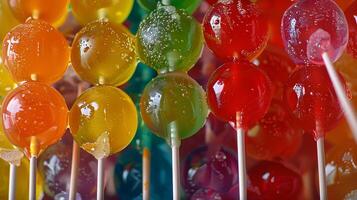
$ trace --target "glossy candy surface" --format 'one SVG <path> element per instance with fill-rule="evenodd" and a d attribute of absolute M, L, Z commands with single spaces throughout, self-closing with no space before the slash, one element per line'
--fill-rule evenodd
<path fill-rule="evenodd" d="M 327 188 L 329 199 L 333 200 L 344 199 L 354 199 L 352 198 L 347 198 L 347 196 L 354 192 L 355 194 L 357 190 L 357 185 L 356 181 L 357 175 L 357 168 L 356 164 L 357 160 L 357 148 L 353 141 L 350 141 L 340 145 L 335 146 L 327 152 L 326 159 L 326 165 L 325 169 L 327 176 Z"/>
<path fill-rule="evenodd" d="M 135 40 L 133 35 L 122 25 L 115 24 L 110 22 L 96 21 L 86 25 L 76 36 L 72 45 L 71 60 L 73 66 L 77 74 L 84 80 L 94 84 L 101 84 L 117 86 L 122 84 L 129 80 L 136 68 L 137 63 L 135 51 Z"/>
<path fill-rule="evenodd" d="M 40 82 L 26 82 L 21 85 L 8 94 L 4 100 L 2 108 L 2 118 L 4 131 L 12 144 L 24 149 L 27 156 L 39 154 L 50 145 L 56 143 L 62 136 L 67 126 L 67 114 L 68 110 L 64 99 L 56 90 Z"/>
<path fill-rule="evenodd" d="M 54 1 L 42 0 L 8 0 L 9 5 L 15 17 L 21 22 L 25 22 L 28 18 L 32 17 L 34 19 L 40 19 L 45 21 L 56 26 L 60 26 L 64 22 L 67 15 L 67 11 L 69 0 L 58 0 Z"/>
<path fill-rule="evenodd" d="M 229 1 L 221 1 L 213 5 L 210 10 L 206 14 L 203 22 L 204 34 L 205 40 L 209 48 L 213 51 L 215 55 L 222 59 L 229 60 L 245 58 L 244 59 L 252 60 L 258 56 L 262 52 L 265 47 L 269 37 L 268 34 L 268 23 L 266 17 L 264 17 L 259 9 L 252 3 L 248 0 L 231 0 Z"/>
<path fill-rule="evenodd" d="M 333 62 L 337 60 L 342 54 L 348 42 L 348 27 L 346 19 L 343 12 L 336 4 L 333 0 L 301 0 L 292 5 L 284 14 L 282 19 L 281 32 L 285 47 L 292 60 L 297 64 L 304 64 L 308 63 L 319 64 L 323 64 L 322 53 L 326 52 Z"/>
<path fill-rule="evenodd" d="M 151 11 L 157 8 L 159 2 L 164 5 L 171 5 L 179 9 L 183 9 L 187 12 L 191 14 L 195 11 L 201 2 L 201 0 L 159 0 L 138 0 L 139 6 L 140 4 L 143 8 L 148 10 Z"/>
<path fill-rule="evenodd" d="M 356 1 L 351 5 L 349 6 L 345 13 L 348 24 L 349 30 L 349 39 L 347 47 L 347 52 L 352 55 L 356 60 L 357 58 L 357 17 L 357 1 Z"/>
<path fill-rule="evenodd" d="M 71 0 L 72 11 L 76 19 L 83 25 L 95 20 L 100 19 L 104 19 L 113 23 L 119 24 L 125 21 L 129 15 L 133 7 L 134 0 L 108 0 L 104 1 L 82 0 Z"/>
<path fill-rule="evenodd" d="M 334 88 L 327 72 L 324 66 L 309 66 L 305 67 L 301 67 L 292 74 L 286 84 L 284 95 L 286 105 L 291 113 L 302 128 L 308 131 L 313 131 L 317 140 L 320 136 L 324 136 L 325 132 L 334 128 L 342 117 L 343 113 L 339 104 Z M 347 94 L 348 92 L 345 81 L 340 75 L 340 79 L 345 87 Z"/>
<path fill-rule="evenodd" d="M 227 63 L 218 68 L 212 75 L 207 86 L 207 93 L 208 103 L 213 114 L 217 117 L 224 121 L 236 123 L 237 119 L 239 115 L 239 126 L 246 130 L 248 129 L 264 116 L 268 109 L 272 98 L 271 83 L 266 74 L 252 64 L 246 61 L 237 62 Z"/>
<path fill-rule="evenodd" d="M 0 30 L 0 41 L 2 41 L 4 37 L 7 33 L 8 32 L 19 23 L 15 17 L 13 15 L 8 5 L 8 4 L 7 0 L 0 0 L 0 25 L 1 23 Z"/>
<path fill-rule="evenodd" d="M 176 8 L 172 6 L 160 6 L 150 13 L 140 24 L 137 34 L 137 50 L 139 58 L 142 62 L 158 71 L 160 73 L 171 71 L 188 71 L 197 61 L 201 53 L 203 45 L 203 40 L 201 26 L 193 17 L 188 15 L 185 11 Z"/>
<path fill-rule="evenodd" d="M 69 124 L 74 140 L 85 150 L 98 159 L 103 158 L 116 153 L 122 150 L 130 143 L 134 136 L 138 125 L 138 119 L 136 109 L 134 104 L 129 96 L 121 90 L 111 86 L 99 86 L 89 89 L 79 96 L 71 109 L 69 117 Z"/>
<path fill-rule="evenodd" d="M 248 175 L 251 181 L 252 187 L 259 192 L 257 193 L 260 198 L 251 198 L 254 199 L 275 200 L 280 199 L 288 199 L 295 200 L 299 199 L 299 194 L 301 194 L 302 188 L 302 181 L 301 177 L 298 173 L 291 169 L 279 163 L 266 161 L 262 161 L 248 171 Z"/>
<path fill-rule="evenodd" d="M 11 73 L 13 79 L 18 82 L 24 81 L 35 80 L 48 83 L 53 83 L 62 77 L 67 68 L 69 60 L 69 48 L 66 40 L 62 34 L 49 24 L 43 21 L 37 20 L 29 20 L 22 24 L 17 26 L 8 33 L 4 39 L 2 51 L 3 61 L 5 65 Z"/>
<path fill-rule="evenodd" d="M 204 90 L 194 80 L 184 73 L 174 72 L 160 75 L 147 84 L 141 98 L 140 108 L 143 119 L 146 124 L 154 133 L 163 138 L 169 140 L 173 137 L 177 139 L 184 139 L 193 135 L 204 125 L 208 112 Z"/>

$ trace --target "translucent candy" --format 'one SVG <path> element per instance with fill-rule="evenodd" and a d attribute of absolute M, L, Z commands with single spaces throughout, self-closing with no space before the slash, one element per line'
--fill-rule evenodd
<path fill-rule="evenodd" d="M 137 34 L 137 50 L 139 58 L 142 62 L 155 69 L 160 73 L 171 71 L 188 71 L 197 61 L 201 53 L 203 45 L 203 38 L 200 24 L 192 17 L 188 15 L 185 11 L 177 9 L 172 6 L 160 6 L 150 13 L 140 24 Z"/>
<path fill-rule="evenodd" d="M 63 35 L 49 24 L 43 21 L 37 20 L 29 20 L 22 24 L 17 26 L 8 33 L 4 39 L 3 48 L 2 47 L 3 62 L 10 72 L 14 80 L 18 82 L 33 80 L 37 80 L 42 82 L 53 83 L 62 77 L 67 68 L 69 60 L 69 48 L 66 40 Z"/>
<path fill-rule="evenodd" d="M 266 17 L 264 17 L 259 9 L 255 5 L 255 4 L 248 0 L 226 0 L 224 1 L 220 1 L 212 6 L 210 10 L 206 14 L 203 23 L 205 41 L 206 41 L 208 47 L 213 51 L 215 55 L 222 59 L 229 60 L 245 58 L 244 59 L 252 60 L 258 56 L 265 48 L 269 37 L 268 32 L 268 23 Z"/>
<path fill-rule="evenodd" d="M 54 89 L 40 82 L 26 82 L 21 85 L 8 94 L 3 103 L 2 112 L 2 118 L 4 131 L 12 144 L 24 149 L 27 156 L 38 155 L 49 146 L 57 142 L 62 136 L 67 126 L 67 115 L 68 109 L 62 96 Z"/>
<path fill-rule="evenodd" d="M 160 75 L 148 83 L 142 95 L 140 104 L 142 117 L 146 125 L 155 133 L 159 136 L 170 141 L 170 139 L 185 139 L 195 134 L 204 125 L 208 112 L 204 90 L 194 80 L 184 73 L 174 72 Z"/>
<path fill-rule="evenodd" d="M 347 47 L 347 52 L 357 59 L 357 1 L 356 1 L 350 6 L 349 6 L 345 13 L 349 28 L 349 39 Z"/>
<path fill-rule="evenodd" d="M 43 20 L 55 26 L 60 26 L 65 20 L 67 16 L 67 11 L 69 0 L 58 0 L 54 1 L 42 0 L 7 0 L 9 4 L 12 11 L 18 20 L 24 23 L 28 18 L 39 19 Z"/>
<path fill-rule="evenodd" d="M 179 9 L 183 9 L 187 12 L 191 14 L 195 11 L 200 4 L 201 2 L 201 0 L 138 0 L 139 5 L 140 5 L 145 9 L 151 11 L 158 7 L 157 6 L 159 2 L 164 5 L 171 5 Z"/>
<path fill-rule="evenodd" d="M 71 60 L 73 66 L 77 74 L 84 80 L 94 84 L 101 84 L 117 86 L 122 84 L 129 80 L 136 68 L 137 62 L 135 51 L 135 40 L 132 35 L 124 26 L 102 21 L 95 21 L 85 26 L 76 36 L 72 45 Z"/>
<path fill-rule="evenodd" d="M 302 178 L 298 173 L 282 164 L 274 162 L 262 161 L 257 164 L 257 165 L 248 170 L 248 175 L 251 181 L 252 187 L 259 191 L 258 193 L 260 198 L 256 198 L 258 199 L 270 200 L 285 199 L 298 200 L 300 195 L 302 191 Z M 256 199 L 255 197 L 251 199 Z"/>
<path fill-rule="evenodd" d="M 98 86 L 87 90 L 78 98 L 71 109 L 69 117 L 69 124 L 74 140 L 85 150 L 97 158 L 103 158 L 116 153 L 125 148 L 132 140 L 136 131 L 138 123 L 138 119 L 136 109 L 134 104 L 129 96 L 121 90 L 111 86 Z"/>
<path fill-rule="evenodd" d="M 333 200 L 346 199 L 354 199 L 346 197 L 353 195 L 353 192 L 356 193 L 357 185 L 356 179 L 357 177 L 357 168 L 356 164 L 357 160 L 357 145 L 351 141 L 350 141 L 334 147 L 327 152 L 326 159 L 326 164 L 325 169 L 327 177 L 327 187 L 328 195 L 329 199 Z"/>
<path fill-rule="evenodd" d="M 346 19 L 342 10 L 338 7 L 334 1 L 330 0 L 301 0 L 292 5 L 284 14 L 283 19 L 282 17 L 281 31 L 282 36 L 285 47 L 292 60 L 297 64 L 304 64 L 308 63 L 317 64 L 323 64 L 322 56 L 321 55 L 326 52 L 332 61 L 336 61 L 342 54 L 348 42 L 348 27 Z"/>
<path fill-rule="evenodd" d="M 134 0 L 108 0 L 104 1 L 82 0 L 71 0 L 72 12 L 77 20 L 84 25 L 92 21 L 99 19 L 104 19 L 113 23 L 119 24 L 124 22 L 129 15 L 133 7 Z"/>
<path fill-rule="evenodd" d="M 14 27 L 19 23 L 15 17 L 13 15 L 10 9 L 8 4 L 8 0 L 0 0 L 0 25 L 1 23 L 0 30 L 0 41 L 2 41 L 6 34 Z M 0 48 L 1 50 L 1 46 Z"/>
<path fill-rule="evenodd" d="M 61 142 L 50 147 L 39 157 L 38 162 L 38 169 L 39 173 L 43 180 L 44 193 L 48 196 L 52 198 L 61 200 L 61 196 L 65 198 L 68 194 L 70 186 L 71 164 L 72 154 L 72 146 Z M 91 200 L 95 199 L 96 195 L 96 190 L 97 162 L 95 158 L 89 154 L 83 151 L 80 151 L 80 156 L 78 169 L 77 186 L 77 196 L 76 200 L 85 199 Z"/>
<path fill-rule="evenodd" d="M 252 64 L 246 61 L 237 62 L 227 63 L 221 66 L 212 74 L 207 87 L 207 93 L 208 103 L 213 114 L 221 120 L 235 123 L 239 119 L 240 126 L 246 130 L 253 126 L 256 122 L 262 118 L 268 110 L 272 98 L 271 83 L 266 74 Z"/>
<path fill-rule="evenodd" d="M 337 125 L 343 114 L 333 86 L 328 74 L 324 66 L 308 66 L 306 67 L 301 67 L 292 74 L 286 84 L 284 95 L 286 105 L 296 121 L 302 128 L 308 131 L 313 131 L 316 139 L 324 135 L 326 131 L 333 129 Z M 344 79 L 340 75 L 340 79 L 345 88 L 347 93 L 349 92 Z"/>

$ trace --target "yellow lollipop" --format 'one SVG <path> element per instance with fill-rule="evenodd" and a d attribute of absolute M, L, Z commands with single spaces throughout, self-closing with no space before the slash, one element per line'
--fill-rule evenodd
<path fill-rule="evenodd" d="M 10 73 L 7 70 L 3 64 L 1 57 L 0 58 L 0 98 L 3 98 L 8 92 L 16 87 L 16 83 L 12 80 Z M 0 51 L 1 53 L 1 48 Z"/>
<path fill-rule="evenodd" d="M 135 0 L 107 0 L 103 1 L 89 0 L 71 0 L 72 7 L 72 11 L 75 17 L 81 24 L 85 24 L 98 19 L 106 19 L 114 23 L 122 23 L 129 15 L 132 9 Z"/>
<path fill-rule="evenodd" d="M 8 5 L 8 1 L 6 0 L 0 0 L 0 41 L 2 41 L 5 35 L 15 26 L 19 23 L 15 17 L 13 15 Z"/>
<path fill-rule="evenodd" d="M 97 86 L 88 90 L 78 97 L 70 111 L 69 118 L 69 125 L 73 136 L 78 145 L 98 159 L 102 159 L 118 152 L 125 148 L 130 143 L 134 136 L 137 128 L 138 120 L 137 112 L 134 104 L 129 96 L 121 90 L 111 86 Z"/>
<path fill-rule="evenodd" d="M 81 31 L 77 33 L 72 45 L 71 58 L 72 64 L 77 74 L 84 80 L 94 84 L 102 84 L 118 86 L 128 81 L 133 74 L 136 68 L 137 62 L 135 51 L 135 40 L 133 35 L 122 25 L 112 23 L 103 21 L 95 21 L 85 26 Z"/>

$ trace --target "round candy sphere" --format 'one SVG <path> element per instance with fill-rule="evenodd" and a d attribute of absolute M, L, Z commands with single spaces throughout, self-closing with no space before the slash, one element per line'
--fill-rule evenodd
<path fill-rule="evenodd" d="M 67 11 L 69 0 L 58 0 L 54 1 L 42 0 L 8 0 L 9 5 L 16 18 L 21 22 L 25 22 L 28 18 L 39 19 L 46 21 L 51 24 L 56 26 L 60 26 L 65 20 L 67 15 Z"/>
<path fill-rule="evenodd" d="M 1 58 L 0 59 L 0 98 L 6 97 L 4 96 L 10 91 L 16 87 L 16 83 L 12 80 L 11 76 L 8 71 L 3 64 Z"/>
<path fill-rule="evenodd" d="M 267 43 L 269 37 L 268 32 L 268 23 L 266 18 L 262 14 L 255 4 L 247 0 L 233 0 L 229 1 L 220 1 L 213 5 L 210 10 L 206 14 L 203 23 L 204 34 L 205 40 L 208 46 L 219 58 L 227 60 L 238 59 L 242 58 L 252 60 L 258 56 L 264 49 Z"/>
<path fill-rule="evenodd" d="M 319 64 L 323 64 L 322 54 L 326 52 L 332 61 L 336 61 L 342 54 L 348 42 L 348 27 L 346 19 L 343 12 L 336 4 L 333 0 L 316 0 L 312 1 L 306 0 L 298 1 L 289 8 L 284 14 L 282 19 L 281 30 L 282 38 L 287 52 L 296 64 L 304 64 L 308 63 Z"/>
<path fill-rule="evenodd" d="M 197 61 L 200 56 L 203 46 L 203 42 L 202 33 L 200 25 L 193 17 L 188 15 L 185 11 L 177 9 L 172 6 L 160 6 L 153 11 L 140 23 L 137 35 L 137 50 L 139 58 L 142 62 L 148 65 L 156 70 L 160 73 L 164 73 L 170 71 L 188 71 Z"/>
<path fill-rule="evenodd" d="M 290 112 L 296 121 L 302 128 L 308 131 L 313 131 L 316 139 L 324 135 L 324 133 L 335 127 L 343 115 L 342 111 L 333 86 L 328 74 L 324 66 L 304 66 L 295 71 L 289 78 L 285 86 L 284 97 L 285 102 Z M 340 80 L 344 86 L 347 93 L 348 91 L 345 80 L 340 75 Z"/>
<path fill-rule="evenodd" d="M 69 48 L 66 40 L 63 35 L 49 24 L 43 21 L 37 20 L 29 20 L 22 24 L 17 26 L 8 33 L 4 39 L 2 53 L 4 63 L 10 72 L 14 80 L 18 82 L 25 81 L 34 80 L 43 82 L 52 83 L 60 79 L 66 70 L 69 60 Z"/>
<path fill-rule="evenodd" d="M 347 19 L 349 30 L 349 39 L 347 47 L 347 52 L 352 55 L 353 55 L 353 57 L 357 59 L 357 23 L 356 19 L 357 11 L 357 1 L 356 1 L 350 6 L 349 6 L 345 13 Z"/>
<path fill-rule="evenodd" d="M 71 0 L 72 12 L 77 20 L 82 24 L 86 24 L 92 21 L 99 19 L 105 19 L 113 23 L 119 24 L 125 21 L 129 15 L 132 9 L 134 4 L 134 0 L 108 0 L 104 1 L 86 0 Z"/>
<path fill-rule="evenodd" d="M 122 25 L 112 23 L 103 21 L 96 21 L 86 25 L 81 31 L 77 33 L 72 45 L 71 56 L 71 61 L 74 69 L 79 76 L 84 80 L 94 84 L 101 84 L 117 86 L 127 82 L 133 74 L 136 68 L 137 62 L 135 51 L 135 40 L 132 34 Z"/>
<path fill-rule="evenodd" d="M 157 6 L 162 4 L 165 5 L 170 5 L 175 7 L 179 9 L 183 9 L 190 14 L 192 14 L 197 8 L 200 5 L 201 1 L 202 0 L 138 0 L 139 5 L 140 5 L 145 9 L 151 11 L 157 8 Z"/>
<path fill-rule="evenodd" d="M 147 126 L 155 133 L 162 138 L 169 140 L 175 137 L 178 139 L 184 139 L 193 135 L 204 125 L 208 112 L 204 90 L 198 85 L 199 84 L 186 74 L 178 72 L 172 72 L 170 73 L 160 75 L 147 84 L 142 95 L 140 105 L 142 117 Z"/>
<path fill-rule="evenodd" d="M 103 158 L 116 153 L 122 150 L 130 143 L 134 136 L 138 125 L 138 118 L 135 106 L 130 97 L 120 89 L 110 86 L 98 86 L 87 90 L 83 94 L 78 97 L 70 111 L 69 120 L 70 127 L 74 140 L 85 150 L 98 159 Z"/>
<path fill-rule="evenodd" d="M 65 101 L 59 92 L 47 85 L 39 82 L 25 82 L 8 94 L 4 100 L 2 108 L 2 118 L 4 131 L 11 143 L 25 150 L 25 152 L 28 156 L 37 155 L 49 146 L 57 142 L 63 135 L 67 126 L 67 114 L 68 110 Z"/>
<path fill-rule="evenodd" d="M 248 129 L 264 116 L 268 109 L 272 98 L 271 83 L 266 74 L 249 62 L 242 60 L 244 61 L 227 63 L 221 66 L 212 74 L 207 86 L 207 93 L 208 103 L 213 114 L 221 120 L 229 122 L 236 122 L 239 116 L 239 126 L 246 130 Z"/>
<path fill-rule="evenodd" d="M 19 23 L 15 17 L 13 15 L 9 7 L 8 2 L 7 0 L 0 0 L 0 25 L 1 23 L 0 30 L 0 41 L 2 41 L 5 35 L 14 27 Z M 1 46 L 0 48 L 1 50 Z"/>
<path fill-rule="evenodd" d="M 298 173 L 291 169 L 290 169 L 279 163 L 274 162 L 262 161 L 248 171 L 248 175 L 251 181 L 252 187 L 259 191 L 258 193 L 259 199 L 270 200 L 283 199 L 287 199 L 298 200 L 302 190 L 302 181 L 301 177 Z"/>

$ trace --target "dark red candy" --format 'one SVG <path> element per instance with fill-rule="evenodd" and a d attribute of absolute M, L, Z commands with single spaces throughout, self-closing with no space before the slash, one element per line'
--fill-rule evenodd
<path fill-rule="evenodd" d="M 354 3 L 348 7 L 348 8 L 345 13 L 346 17 L 349 27 L 349 39 L 347 47 L 347 52 L 352 55 L 353 55 L 353 57 L 357 59 L 357 1 L 354 1 Z"/>

